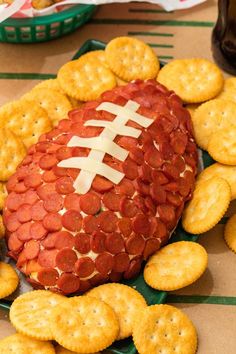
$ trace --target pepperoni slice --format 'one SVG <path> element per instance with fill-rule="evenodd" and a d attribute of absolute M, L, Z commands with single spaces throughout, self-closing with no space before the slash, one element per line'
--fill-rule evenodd
<path fill-rule="evenodd" d="M 116 139 L 119 145 L 129 151 L 133 148 L 135 148 L 137 145 L 137 139 L 136 139 L 132 137 L 131 137 L 122 136 L 117 139 Z"/>
<path fill-rule="evenodd" d="M 91 250 L 90 241 L 91 236 L 86 233 L 80 233 L 75 236 L 75 247 L 81 254 L 85 254 L 89 252 Z"/>
<path fill-rule="evenodd" d="M 142 195 L 149 195 L 150 193 L 150 189 L 149 184 L 144 183 L 142 179 L 141 178 L 137 178 L 134 182 L 134 185 L 138 193 L 140 193 Z"/>
<path fill-rule="evenodd" d="M 26 274 L 28 275 L 34 272 L 39 272 L 42 268 L 35 259 L 31 259 L 27 261 L 25 273 Z"/>
<path fill-rule="evenodd" d="M 98 230 L 98 218 L 94 216 L 89 215 L 85 217 L 84 216 L 83 223 L 83 228 L 85 232 L 90 234 L 93 233 L 93 232 Z"/>
<path fill-rule="evenodd" d="M 49 212 L 57 212 L 62 209 L 64 200 L 63 201 L 63 197 L 57 193 L 53 193 L 49 195 L 48 195 L 46 199 L 44 201 L 43 205 L 46 211 L 47 210 Z"/>
<path fill-rule="evenodd" d="M 175 214 L 174 207 L 170 205 L 164 204 L 157 206 L 157 210 L 161 219 L 164 223 L 172 222 L 175 218 Z"/>
<path fill-rule="evenodd" d="M 27 261 L 27 259 L 24 253 L 24 251 L 23 249 L 19 255 L 18 259 L 17 260 L 17 265 L 16 263 L 17 268 L 21 269 L 21 271 L 23 271 L 22 267 L 26 265 L 25 264 Z"/>
<path fill-rule="evenodd" d="M 129 155 L 130 158 L 135 161 L 138 165 L 142 165 L 144 161 L 144 156 L 142 150 L 139 148 L 131 148 Z"/>
<path fill-rule="evenodd" d="M 125 272 L 128 268 L 130 263 L 130 259 L 128 254 L 124 252 L 123 252 L 116 254 L 114 257 L 114 262 L 113 271 L 116 272 L 120 273 Z"/>
<path fill-rule="evenodd" d="M 19 193 L 23 193 L 27 191 L 28 187 L 25 186 L 24 182 L 20 182 L 16 184 L 14 189 L 15 191 L 15 192 Z"/>
<path fill-rule="evenodd" d="M 44 238 L 46 239 L 43 239 L 41 243 L 43 247 L 47 249 L 51 249 L 55 248 L 55 245 L 57 237 L 57 233 L 50 233 Z"/>
<path fill-rule="evenodd" d="M 109 278 L 111 282 L 118 282 L 120 281 L 122 277 L 122 273 L 116 272 L 112 270 L 109 275 Z"/>
<path fill-rule="evenodd" d="M 150 188 L 150 194 L 154 201 L 155 201 L 160 204 L 162 204 L 166 202 L 166 194 L 165 190 L 162 186 L 155 183 L 153 183 Z"/>
<path fill-rule="evenodd" d="M 175 179 L 175 180 L 179 178 L 179 174 L 180 174 L 179 170 L 174 165 L 170 163 L 165 163 L 163 166 L 163 171 L 166 176 L 171 179 Z"/>
<path fill-rule="evenodd" d="M 89 281 L 92 287 L 100 285 L 105 283 L 109 280 L 109 276 L 107 275 L 103 275 L 99 273 L 93 276 L 93 277 L 89 279 Z"/>
<path fill-rule="evenodd" d="M 138 275 L 141 269 L 142 259 L 141 257 L 136 257 L 131 260 L 129 267 L 125 273 L 124 272 L 124 277 L 125 279 L 129 279 L 134 277 Z"/>
<path fill-rule="evenodd" d="M 76 179 L 78 175 L 80 170 L 78 169 L 72 168 L 68 168 L 67 171 L 67 175 L 69 176 L 74 180 Z"/>
<path fill-rule="evenodd" d="M 110 191 L 104 194 L 102 200 L 104 204 L 109 210 L 114 211 L 118 211 L 120 209 L 120 205 L 121 199 L 122 198 L 119 194 L 115 194 L 115 193 Z"/>
<path fill-rule="evenodd" d="M 145 204 L 147 207 L 151 215 L 154 215 L 152 216 L 156 215 L 156 206 L 151 197 L 149 196 L 148 195 L 145 199 Z"/>
<path fill-rule="evenodd" d="M 99 224 L 101 229 L 105 232 L 113 232 L 117 229 L 117 225 L 118 219 L 116 215 L 113 212 L 109 211 L 103 211 L 105 212 L 101 212 L 98 217 L 98 222 Z"/>
<path fill-rule="evenodd" d="M 36 151 L 38 152 L 47 153 L 48 149 L 51 144 L 52 143 L 50 143 L 46 141 L 42 142 L 38 142 L 35 146 Z"/>
<path fill-rule="evenodd" d="M 160 238 L 164 238 L 167 234 L 167 229 L 165 225 L 160 219 L 161 218 L 156 218 L 156 230 L 154 236 Z"/>
<path fill-rule="evenodd" d="M 24 204 L 17 210 L 16 215 L 17 213 L 17 217 L 20 223 L 24 223 L 31 220 L 32 212 L 31 213 L 32 207 L 32 206 L 28 204 Z"/>
<path fill-rule="evenodd" d="M 30 233 L 33 239 L 39 240 L 43 238 L 47 235 L 47 231 L 43 226 L 41 222 L 34 222 L 33 224 L 32 222 L 30 229 Z"/>
<path fill-rule="evenodd" d="M 148 212 L 148 208 L 146 207 L 144 198 L 142 196 L 138 195 L 136 195 L 133 199 L 134 202 L 140 210 L 141 212 L 146 213 Z"/>
<path fill-rule="evenodd" d="M 12 252 L 17 252 L 22 249 L 23 245 L 23 243 L 18 237 L 16 232 L 14 232 L 10 234 L 8 241 L 8 246 L 9 250 L 14 251 Z"/>
<path fill-rule="evenodd" d="M 147 237 L 150 233 L 150 222 L 147 216 L 143 214 L 138 214 L 133 220 L 132 224 L 134 232 L 138 234 L 147 235 Z"/>
<path fill-rule="evenodd" d="M 42 184 L 42 182 L 41 175 L 38 173 L 33 173 L 25 177 L 24 182 L 25 186 L 29 188 L 35 188 Z"/>
<path fill-rule="evenodd" d="M 135 189 L 132 182 L 128 179 L 127 178 L 123 178 L 119 184 L 115 186 L 115 189 L 116 193 L 123 195 L 126 195 L 132 197 L 135 191 Z"/>
<path fill-rule="evenodd" d="M 43 222 L 43 226 L 49 231 L 57 231 L 61 229 L 62 228 L 62 224 L 61 217 L 58 213 L 49 213 L 44 217 Z M 63 217 L 65 215 L 64 213 Z"/>
<path fill-rule="evenodd" d="M 23 224 L 18 228 L 17 233 L 18 238 L 22 241 L 27 241 L 31 239 L 32 237 L 30 230 L 31 228 L 31 224 L 32 226 L 31 222 L 28 222 Z"/>
<path fill-rule="evenodd" d="M 55 261 L 58 250 L 53 249 L 51 250 L 47 250 L 43 249 L 45 250 L 40 250 L 40 252 L 38 258 L 38 262 L 42 267 L 49 268 L 55 268 L 56 264 L 56 261 Z"/>
<path fill-rule="evenodd" d="M 18 182 L 18 178 L 16 174 L 15 174 L 11 176 L 8 180 L 6 184 L 6 186 L 8 193 L 13 192 L 15 187 Z"/>
<path fill-rule="evenodd" d="M 91 237 L 91 250 L 96 253 L 100 253 L 104 251 L 105 251 L 105 246 L 106 236 L 103 232 L 97 231 Z"/>
<path fill-rule="evenodd" d="M 139 173 L 139 177 L 145 182 L 148 183 L 152 181 L 152 176 L 151 178 L 152 171 L 156 171 L 155 170 L 151 170 L 153 169 L 145 163 L 141 166 L 139 166 L 138 173 Z"/>
<path fill-rule="evenodd" d="M 29 240 L 31 241 L 26 242 L 24 246 L 24 252 L 27 259 L 35 259 L 38 255 L 40 250 L 40 246 L 39 242 L 34 240 Z"/>
<path fill-rule="evenodd" d="M 81 214 L 77 211 L 73 210 L 69 210 L 64 213 L 62 217 L 62 225 L 67 229 L 70 231 L 74 231 L 76 232 L 80 231 L 82 224 L 82 219 Z"/>
<path fill-rule="evenodd" d="M 47 211 L 45 210 L 43 205 L 43 201 L 39 201 L 33 205 L 32 208 L 32 220 L 36 221 L 40 221 L 44 219 L 43 218 L 47 215 Z"/>
<path fill-rule="evenodd" d="M 82 293 L 86 292 L 87 291 L 91 288 L 91 284 L 90 284 L 89 280 L 81 280 L 80 278 L 80 283 L 79 292 Z"/>
<path fill-rule="evenodd" d="M 44 155 L 40 158 L 39 163 L 40 168 L 42 168 L 44 170 L 50 170 L 53 166 L 57 164 L 58 162 L 57 158 L 55 156 L 51 154 L 46 154 Z"/>
<path fill-rule="evenodd" d="M 143 237 L 141 235 L 137 234 L 138 235 L 133 235 L 129 237 L 126 241 L 125 246 L 126 246 L 126 250 L 129 254 L 136 255 L 142 254 L 143 251 L 145 246 L 145 241 Z"/>
<path fill-rule="evenodd" d="M 114 233 L 108 234 L 106 237 L 105 246 L 107 251 L 113 254 L 116 254 L 120 252 L 124 249 L 124 242 L 123 238 L 120 233 L 115 232 Z"/>
<path fill-rule="evenodd" d="M 45 200 L 48 196 L 49 195 L 55 192 L 56 191 L 55 188 L 55 184 L 53 183 L 50 183 L 42 185 L 37 188 L 37 193 L 40 198 L 40 199 Z"/>
<path fill-rule="evenodd" d="M 164 185 L 163 187 L 166 191 L 175 192 L 179 191 L 179 186 L 178 182 L 171 182 L 169 183 Z"/>
<path fill-rule="evenodd" d="M 122 167 L 123 171 L 127 178 L 133 180 L 138 177 L 138 168 L 137 164 L 133 161 L 130 159 L 128 158 L 123 162 Z"/>
<path fill-rule="evenodd" d="M 138 211 L 138 209 L 137 205 L 133 202 L 134 201 L 125 197 L 123 197 L 120 203 L 120 210 L 123 216 L 127 217 L 132 218 L 136 215 Z"/>
<path fill-rule="evenodd" d="M 149 256 L 150 256 L 156 252 L 160 247 L 160 243 L 158 239 L 154 238 L 149 238 L 146 242 L 145 248 L 143 254 L 144 260 L 147 260 Z"/>
<path fill-rule="evenodd" d="M 172 132 L 170 138 L 170 143 L 175 153 L 182 155 L 185 151 L 188 139 L 187 135 L 179 131 L 174 131 L 176 132 Z"/>
<path fill-rule="evenodd" d="M 148 165 L 149 165 L 154 168 L 159 168 L 163 163 L 163 158 L 161 153 L 154 147 L 151 147 L 145 152 L 144 157 L 144 158 Z"/>
<path fill-rule="evenodd" d="M 55 286 L 58 279 L 59 278 L 59 274 L 56 269 L 48 268 L 43 268 L 45 269 L 41 269 L 38 273 L 38 279 L 41 284 L 45 286 Z"/>
<path fill-rule="evenodd" d="M 63 119 L 61 120 L 60 120 L 58 124 L 58 128 L 64 132 L 68 132 L 70 131 L 72 122 L 68 119 Z M 75 111 L 72 111 L 72 115 L 73 113 Z"/>
<path fill-rule="evenodd" d="M 64 201 L 64 207 L 68 210 L 75 210 L 79 211 L 80 209 L 80 196 L 76 193 L 66 194 Z"/>
<path fill-rule="evenodd" d="M 67 169 L 60 167 L 56 165 L 55 165 L 52 170 L 54 174 L 58 177 L 60 177 L 67 176 Z"/>
<path fill-rule="evenodd" d="M 162 185 L 168 183 L 169 180 L 168 179 L 161 171 L 153 170 L 152 171 L 152 178 L 153 182 L 157 185 Z"/>
<path fill-rule="evenodd" d="M 110 190 L 112 187 L 113 189 L 113 183 L 111 182 L 105 178 L 97 175 L 94 179 L 92 185 L 92 187 L 95 191 L 100 192 L 104 192 Z"/>
<path fill-rule="evenodd" d="M 75 243 L 75 237 L 70 233 L 66 231 L 60 231 L 56 233 L 56 235 L 55 248 L 60 249 L 67 247 L 70 248 L 74 247 Z"/>
<path fill-rule="evenodd" d="M 89 276 L 94 272 L 95 266 L 95 265 L 92 259 L 88 257 L 82 257 L 77 260 L 75 264 L 75 270 L 77 274 L 78 274 L 80 278 L 85 278 Z"/>
<path fill-rule="evenodd" d="M 65 272 L 71 272 L 74 270 L 75 262 L 77 261 L 77 257 L 76 252 L 69 248 L 63 248 L 57 253 L 55 261 L 56 261 L 56 266 L 61 270 Z"/>
<path fill-rule="evenodd" d="M 121 233 L 122 233 L 124 237 L 128 237 L 131 233 L 132 231 L 132 227 L 131 220 L 128 218 L 124 217 L 120 219 L 119 218 L 118 225 L 119 229 Z"/>
<path fill-rule="evenodd" d="M 70 147 L 64 146 L 62 147 L 60 147 L 56 152 L 56 157 L 59 161 L 67 159 L 71 157 L 72 157 L 72 149 Z"/>
<path fill-rule="evenodd" d="M 174 206 L 178 206 L 182 203 L 182 199 L 178 194 L 170 192 L 167 192 L 167 200 L 170 204 Z"/>
<path fill-rule="evenodd" d="M 176 167 L 178 169 L 179 173 L 180 173 L 184 171 L 186 166 L 185 162 L 182 156 L 178 155 L 174 155 L 171 161 L 172 165 Z"/>
<path fill-rule="evenodd" d="M 164 143 L 160 143 L 160 151 L 162 155 L 164 160 L 171 160 L 172 156 L 173 156 L 174 152 L 171 146 L 168 142 L 162 142 Z"/>
<path fill-rule="evenodd" d="M 79 290 L 80 285 L 80 281 L 79 277 L 78 277 L 73 274 L 69 274 L 65 273 L 60 276 L 60 277 L 57 281 L 57 285 L 61 291 L 65 294 L 70 294 L 75 292 Z"/>
<path fill-rule="evenodd" d="M 56 185 L 56 191 L 61 194 L 69 194 L 74 192 L 75 190 L 73 186 L 73 179 L 71 177 L 66 176 L 59 178 L 56 182 L 55 187 Z"/>
<path fill-rule="evenodd" d="M 14 211 L 18 210 L 20 206 L 24 203 L 24 196 L 16 193 L 15 192 L 11 192 L 6 199 L 6 206 L 10 211 Z"/>
<path fill-rule="evenodd" d="M 42 175 L 42 177 L 43 181 L 47 183 L 54 182 L 56 181 L 58 177 L 56 176 L 52 170 L 48 170 L 50 171 L 45 171 Z"/>
<path fill-rule="evenodd" d="M 26 278 L 27 282 L 36 290 L 40 290 L 44 289 L 44 286 L 43 286 L 38 282 L 33 279 L 29 278 Z"/>
<path fill-rule="evenodd" d="M 36 191 L 30 190 L 29 190 L 25 193 L 24 197 L 24 201 L 26 204 L 30 204 L 31 205 L 35 204 L 38 199 L 39 199 L 37 194 Z"/>
<path fill-rule="evenodd" d="M 101 202 L 100 197 L 93 193 L 90 193 L 90 192 L 80 196 L 80 207 L 83 212 L 89 215 L 92 215 L 97 214 L 101 207 Z"/>
<path fill-rule="evenodd" d="M 110 254 L 105 252 L 100 254 L 99 254 L 95 260 L 95 266 L 98 272 L 103 275 L 107 275 L 113 268 L 114 262 L 113 256 Z"/>

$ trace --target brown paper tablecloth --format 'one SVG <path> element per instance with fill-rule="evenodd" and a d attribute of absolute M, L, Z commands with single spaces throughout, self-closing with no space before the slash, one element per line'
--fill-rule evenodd
<path fill-rule="evenodd" d="M 13 100 L 18 98 L 38 83 L 38 74 L 56 74 L 61 65 L 70 60 L 77 50 L 87 39 L 94 38 L 107 42 L 113 37 L 123 35 L 136 36 L 151 45 L 161 59 L 167 62 L 174 58 L 199 57 L 211 58 L 210 39 L 212 30 L 217 14 L 217 6 L 215 0 L 208 0 L 207 2 L 192 9 L 167 13 L 154 4 L 137 3 L 105 5 L 100 7 L 91 22 L 72 34 L 51 42 L 33 45 L 22 45 L 0 44 L 0 104 Z M 207 271 L 195 284 L 173 293 L 168 296 L 168 302 L 180 308 L 187 313 L 196 326 L 199 338 L 198 354 L 236 354 L 236 274 L 235 270 L 236 262 L 236 255 L 227 248 L 222 237 L 224 225 L 220 224 L 206 234 L 200 236 L 199 241 L 206 249 L 209 255 L 209 265 Z M 7 318 L 7 312 L 0 310 L 0 338 L 4 337 L 14 331 Z M 233 204 L 227 214 L 232 215 L 235 209 Z M 31 73 L 31 80 L 26 75 L 27 73 Z"/>

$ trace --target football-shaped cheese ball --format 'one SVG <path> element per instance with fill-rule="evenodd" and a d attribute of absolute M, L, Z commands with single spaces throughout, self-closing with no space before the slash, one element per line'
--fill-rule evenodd
<path fill-rule="evenodd" d="M 191 198 L 197 167 L 197 150 L 193 138 L 190 116 L 177 95 L 153 80 L 143 81 L 139 80 L 104 93 L 100 100 L 86 103 L 80 108 L 69 112 L 69 117 L 59 122 L 58 126 L 48 133 L 41 136 L 38 143 L 30 148 L 27 155 L 7 183 L 8 195 L 5 205 L 4 220 L 6 226 L 9 255 L 17 261 L 17 267 L 23 272 L 34 287 L 48 289 L 66 294 L 83 292 L 96 285 L 109 281 L 119 281 L 122 277 L 128 279 L 139 274 L 142 262 L 167 242 L 181 215 L 185 202 Z"/>

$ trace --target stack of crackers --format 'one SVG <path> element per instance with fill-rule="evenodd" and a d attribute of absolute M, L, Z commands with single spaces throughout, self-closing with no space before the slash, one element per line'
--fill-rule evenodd
<path fill-rule="evenodd" d="M 204 59 L 175 60 L 160 69 L 159 61 L 150 47 L 137 39 L 126 37 L 118 37 L 109 42 L 105 50 L 87 53 L 79 59 L 65 64 L 59 71 L 57 79 L 44 81 L 18 101 L 7 104 L 0 109 L 1 138 L 0 205 L 1 210 L 6 193 L 5 183 L 23 158 L 28 147 L 36 142 L 40 135 L 48 131 L 67 115 L 68 111 L 74 107 L 79 107 L 82 102 L 97 99 L 103 92 L 136 79 L 156 79 L 169 89 L 175 91 L 182 99 L 191 113 L 195 139 L 200 148 L 207 151 L 216 162 L 199 174 L 192 199 L 185 209 L 182 220 L 184 230 L 194 234 L 203 233 L 217 224 L 228 208 L 230 201 L 236 198 L 236 161 L 234 112 L 236 111 L 236 78 L 224 79 L 222 73 L 216 65 Z M 10 319 L 18 333 L 0 341 L 0 354 L 17 353 L 51 354 L 94 353 L 105 349 L 115 341 L 132 336 L 139 354 L 174 353 L 191 354 L 197 351 L 197 334 L 192 322 L 180 310 L 168 305 L 158 305 L 148 306 L 141 294 L 134 289 L 124 285 L 114 283 L 98 286 L 82 296 L 70 298 L 44 290 L 30 292 L 17 297 L 10 310 Z M 167 291 L 176 290 L 189 285 L 200 277 L 207 267 L 207 252 L 197 243 L 182 241 L 164 247 L 149 259 L 144 270 L 144 278 L 148 285 L 155 289 Z M 18 282 L 18 275 L 10 266 L 0 262 L 0 298 L 6 297 L 16 289 Z M 236 214 L 228 222 L 225 229 L 225 239 L 230 248 L 236 252 Z M 0 217 L 0 236 L 4 236 L 4 226 Z M 55 347 L 51 344 L 51 339 L 59 344 Z"/>

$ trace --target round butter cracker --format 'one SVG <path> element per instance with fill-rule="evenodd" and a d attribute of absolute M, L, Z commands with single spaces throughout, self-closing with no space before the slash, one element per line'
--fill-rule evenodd
<path fill-rule="evenodd" d="M 20 138 L 26 147 L 29 147 L 38 141 L 40 135 L 47 132 L 51 130 L 51 122 L 46 111 L 33 101 L 30 101 L 22 99 L 5 105 L 0 108 L 0 128 L 4 127 L 10 129 L 16 136 Z"/>
<path fill-rule="evenodd" d="M 93 297 L 87 296 L 81 296 L 68 299 L 55 308 L 51 315 L 50 328 L 56 341 L 66 349 L 80 353 L 90 353 L 102 350 L 109 346 L 117 337 L 119 330 L 119 325 L 117 317 L 111 307 L 105 303 Z"/>
<path fill-rule="evenodd" d="M 216 131 L 210 138 L 208 146 L 208 152 L 211 157 L 216 161 L 222 164 L 229 165 L 236 165 L 236 126 L 227 126 L 229 127 L 224 127 L 220 130 Z"/>
<path fill-rule="evenodd" d="M 227 245 L 232 251 L 236 253 L 236 214 L 235 214 L 229 218 L 225 226 L 224 233 L 224 239 Z"/>
<path fill-rule="evenodd" d="M 115 283 L 110 284 L 105 284 L 94 288 L 87 293 L 90 296 L 97 298 L 112 307 L 117 316 L 119 320 L 120 331 L 117 340 L 123 339 L 128 337 L 132 334 L 132 330 L 135 319 L 139 316 L 141 310 L 147 306 L 146 301 L 140 293 L 134 289 L 128 286 L 121 284 Z"/>
<path fill-rule="evenodd" d="M 223 216 L 228 208 L 231 198 L 231 192 L 230 187 L 226 180 L 222 178 L 217 177 L 213 177 L 208 180 L 197 182 L 193 194 L 192 198 L 185 208 L 182 217 L 182 225 L 185 230 L 190 233 L 194 234 L 198 234 L 203 233 L 209 230 L 215 226 L 220 220 Z"/>
<path fill-rule="evenodd" d="M 160 71 L 157 77 L 157 81 L 158 81 L 170 90 L 174 90 L 185 103 L 200 103 L 214 98 L 222 89 L 224 81 L 222 73 L 218 67 L 214 63 L 202 58 L 193 58 L 191 59 L 180 59 L 174 60 L 164 66 Z"/>
<path fill-rule="evenodd" d="M 208 259 L 207 253 L 203 247 L 195 242 L 187 241 L 180 241 L 168 245 L 162 248 L 153 255 L 151 257 L 148 261 L 144 269 L 144 281 L 150 286 L 155 289 L 166 291 L 171 291 L 180 289 L 193 283 L 202 275 L 206 268 Z"/>
<path fill-rule="evenodd" d="M 17 274 L 13 267 L 10 265 L 3 262 L 0 262 L 0 299 L 4 298 L 8 296 L 13 293 L 16 289 L 19 283 L 19 279 Z"/>
<path fill-rule="evenodd" d="M 12 324 L 18 332 L 33 338 L 41 340 L 50 340 L 54 339 L 51 331 L 49 327 L 49 324 L 51 320 L 52 312 L 53 308 L 58 306 L 61 302 L 64 302 L 66 298 L 62 295 L 56 294 L 46 290 L 33 290 L 35 291 L 28 292 L 21 295 L 15 300 L 11 306 L 10 311 L 10 320 Z"/>
<path fill-rule="evenodd" d="M 232 101 L 236 103 L 236 77 L 230 77 L 226 79 L 225 78 L 223 89 L 219 95 L 216 97 L 219 98 Z"/>
<path fill-rule="evenodd" d="M 3 209 L 5 200 L 7 196 L 7 192 L 6 185 L 5 183 L 1 183 L 0 181 L 0 210 L 2 210 Z"/>
<path fill-rule="evenodd" d="M 131 81 L 137 79 L 145 80 L 148 79 L 153 79 L 157 76 L 160 66 L 158 59 L 151 47 L 146 44 L 142 41 L 135 38 L 129 37 L 118 37 L 111 40 L 107 45 L 105 49 L 106 59 L 111 69 L 117 76 L 123 80 L 127 81 Z"/>
<path fill-rule="evenodd" d="M 102 93 L 115 87 L 116 83 L 115 77 L 109 68 L 99 64 L 98 60 L 90 58 L 89 60 L 81 58 L 76 60 L 67 63 L 61 67 L 58 73 L 58 79 L 61 86 L 67 95 L 78 100 L 83 101 L 88 101 L 98 99 Z"/>
<path fill-rule="evenodd" d="M 62 119 L 67 118 L 68 112 L 72 109 L 72 105 L 66 95 L 56 90 L 48 88 L 36 88 L 24 96 L 25 99 L 36 102 L 38 104 L 46 111 L 51 122 L 54 127 L 57 126 L 58 122 Z"/>
<path fill-rule="evenodd" d="M 1 340 L 0 341 L 0 354 L 55 354 L 55 352 L 54 348 L 52 344 L 48 342 L 44 342 L 33 339 L 23 335 L 19 333 L 17 333 L 10 336 L 6 337 Z"/>
<path fill-rule="evenodd" d="M 139 354 L 156 354 L 163 353 L 173 354 L 177 353 L 182 354 L 192 354 L 196 353 L 197 347 L 197 335 L 195 327 L 187 316 L 181 310 L 169 305 L 152 305 L 143 310 L 141 315 L 136 321 L 133 332 L 133 340 Z"/>
<path fill-rule="evenodd" d="M 231 200 L 232 200 L 236 199 L 236 166 L 229 166 L 218 163 L 214 163 L 205 169 L 198 175 L 197 180 L 198 181 L 208 180 L 214 176 L 223 178 L 229 183 L 231 191 Z"/>
<path fill-rule="evenodd" d="M 219 130 L 234 125 L 236 126 L 235 114 L 236 108 L 236 103 L 220 99 L 214 99 L 203 104 L 198 107 L 194 113 L 192 117 L 193 128 L 194 132 L 194 136 L 198 146 L 207 151 L 210 138 Z"/>
<path fill-rule="evenodd" d="M 0 167 L 1 165 L 0 172 L 0 181 L 7 181 L 10 176 L 14 173 L 17 167 L 23 159 L 25 157 L 26 153 L 25 147 L 21 139 L 14 134 L 8 129 L 0 129 Z M 3 201 L 5 193 L 2 185 L 1 192 L 1 204 L 3 207 Z"/>

